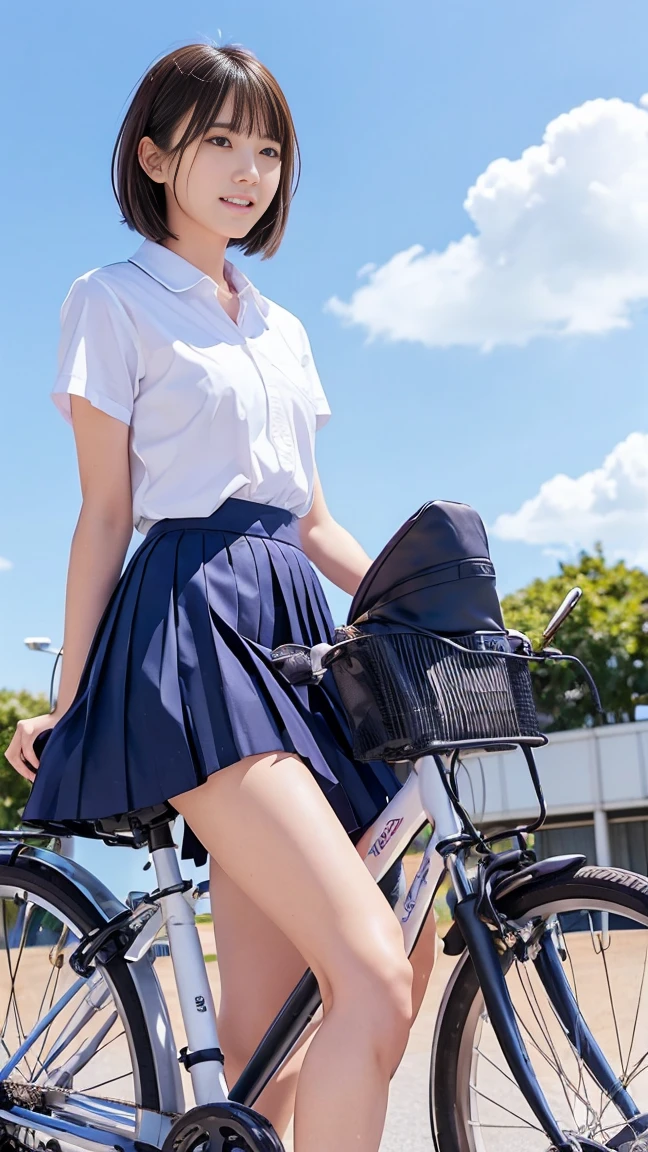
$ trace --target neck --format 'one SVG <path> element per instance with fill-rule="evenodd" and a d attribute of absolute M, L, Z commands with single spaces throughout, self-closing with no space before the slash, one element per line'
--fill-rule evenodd
<path fill-rule="evenodd" d="M 225 253 L 229 238 L 209 232 L 205 229 L 195 230 L 180 229 L 169 221 L 169 227 L 179 238 L 170 237 L 162 244 L 182 257 L 216 282 L 218 286 L 233 291 L 226 278 L 224 268 L 226 258 Z"/>

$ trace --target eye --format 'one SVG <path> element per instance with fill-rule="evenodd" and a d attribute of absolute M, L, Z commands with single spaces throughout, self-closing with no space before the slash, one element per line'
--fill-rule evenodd
<path fill-rule="evenodd" d="M 221 136 L 215 136 L 213 137 L 207 138 L 207 142 L 216 144 L 220 147 L 223 142 L 231 147 L 231 143 L 227 137 Z M 264 153 L 273 153 L 275 158 L 279 158 L 279 151 L 271 145 L 261 150 Z"/>

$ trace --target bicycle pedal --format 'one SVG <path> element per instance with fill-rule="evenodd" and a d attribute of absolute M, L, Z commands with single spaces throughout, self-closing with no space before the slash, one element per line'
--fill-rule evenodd
<path fill-rule="evenodd" d="M 202 1144 L 208 1144 L 209 1152 L 285 1152 L 283 1144 L 269 1121 L 259 1113 L 241 1104 L 228 1101 L 194 1107 L 176 1120 L 166 1136 L 161 1152 L 192 1152 Z"/>

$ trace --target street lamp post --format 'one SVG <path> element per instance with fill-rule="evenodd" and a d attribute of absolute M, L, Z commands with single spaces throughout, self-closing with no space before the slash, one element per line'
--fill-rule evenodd
<path fill-rule="evenodd" d="M 56 656 L 52 673 L 49 696 L 50 702 L 50 708 L 53 709 L 56 702 L 54 692 L 55 677 L 59 659 L 63 652 L 63 648 L 57 648 L 53 646 L 50 637 L 28 637 L 24 639 L 24 643 L 30 650 L 43 652 Z"/>

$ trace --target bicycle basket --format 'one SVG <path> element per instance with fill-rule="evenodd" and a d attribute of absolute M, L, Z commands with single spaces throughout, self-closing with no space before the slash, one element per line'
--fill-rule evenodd
<path fill-rule="evenodd" d="M 511 653 L 505 633 L 488 633 L 454 636 L 452 642 L 437 635 L 400 631 L 366 633 L 335 646 L 323 660 L 335 679 L 352 731 L 354 756 L 361 761 L 376 759 L 394 761 L 459 747 L 496 750 L 509 743 L 539 745 L 547 742 L 539 730 L 527 661 L 501 652 Z"/>

